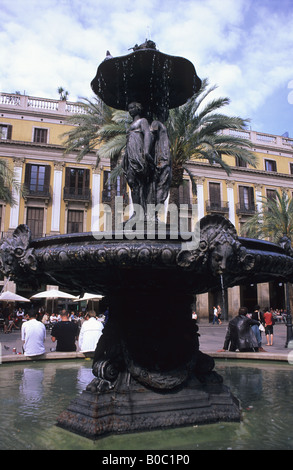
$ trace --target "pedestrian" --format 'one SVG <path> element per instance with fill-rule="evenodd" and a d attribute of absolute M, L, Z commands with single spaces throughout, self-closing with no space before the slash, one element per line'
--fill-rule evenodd
<path fill-rule="evenodd" d="M 231 351 L 250 352 L 250 351 L 257 352 L 258 350 L 258 343 L 256 338 L 250 326 L 258 323 L 254 320 L 250 319 L 247 315 L 248 311 L 246 307 L 241 307 L 239 310 L 238 315 L 229 322 L 227 332 L 225 338 L 223 349 L 222 349 L 217 352 Z"/>
<path fill-rule="evenodd" d="M 18 322 L 18 323 L 20 326 L 20 328 L 24 319 L 25 314 L 23 309 L 20 306 L 19 309 L 18 309 L 16 314 Z"/>
<path fill-rule="evenodd" d="M 3 309 L 3 312 L 2 312 L 4 320 L 4 334 L 9 333 L 8 330 L 9 322 L 10 310 L 10 304 L 6 304 Z"/>
<path fill-rule="evenodd" d="M 213 326 L 215 323 L 219 324 L 219 322 L 217 309 L 214 305 L 213 310 Z"/>
<path fill-rule="evenodd" d="M 103 320 L 104 326 L 107 324 L 109 317 L 109 307 L 107 307 L 104 313 L 104 322 Z"/>
<path fill-rule="evenodd" d="M 196 321 L 198 318 L 197 314 L 195 310 L 193 310 L 192 313 L 192 319 Z"/>
<path fill-rule="evenodd" d="M 65 309 L 62 310 L 60 315 L 61 321 L 54 323 L 51 333 L 51 339 L 53 342 L 57 342 L 56 351 L 61 352 L 65 352 L 76 351 L 76 341 L 78 338 L 79 331 L 78 326 L 75 322 L 71 322 L 69 319 L 69 315 Z"/>
<path fill-rule="evenodd" d="M 86 353 L 90 353 L 95 351 L 98 342 L 102 334 L 103 328 L 104 328 L 103 323 L 96 318 L 96 312 L 92 310 L 88 312 L 80 330 L 79 339 L 79 347 L 81 352 Z"/>
<path fill-rule="evenodd" d="M 222 324 L 221 318 L 222 312 L 222 310 L 219 304 L 217 307 L 217 312 L 219 324 Z"/>
<path fill-rule="evenodd" d="M 52 313 L 50 317 L 50 321 L 51 325 L 53 325 L 57 322 L 58 318 L 57 320 L 57 315 L 54 313 Z"/>
<path fill-rule="evenodd" d="M 12 328 L 14 328 L 18 330 L 20 329 L 17 325 L 17 318 L 15 313 L 13 312 L 9 317 L 9 324 L 7 330 L 7 332 L 12 332 Z"/>
<path fill-rule="evenodd" d="M 44 327 L 49 327 L 50 319 L 49 315 L 46 311 L 43 316 L 41 322 L 42 320 L 42 323 L 46 326 Z"/>
<path fill-rule="evenodd" d="M 267 346 L 272 346 L 273 344 L 273 330 L 274 320 L 272 312 L 267 308 L 266 307 L 265 312 L 263 315 L 265 324 L 265 333 L 267 340 Z"/>
<path fill-rule="evenodd" d="M 37 321 L 35 312 L 32 310 L 26 314 L 27 321 L 22 324 L 21 329 L 21 338 L 23 342 L 23 350 L 25 356 L 37 356 L 41 355 L 45 353 L 45 349 L 46 329 L 42 322 Z"/>

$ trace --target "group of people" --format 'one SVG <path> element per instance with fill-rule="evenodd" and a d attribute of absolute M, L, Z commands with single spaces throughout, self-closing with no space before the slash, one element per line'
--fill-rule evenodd
<path fill-rule="evenodd" d="M 224 342 L 223 349 L 219 350 L 219 352 L 228 351 L 226 350 L 234 351 L 238 350 L 242 352 L 258 351 L 265 352 L 262 346 L 262 332 L 264 332 L 267 340 L 266 346 L 273 346 L 273 335 L 274 317 L 272 311 L 268 308 L 262 313 L 259 305 L 256 305 L 252 313 L 248 313 L 248 309 L 242 306 L 239 310 L 238 315 L 229 322 Z"/>
<path fill-rule="evenodd" d="M 77 350 L 77 344 L 81 352 L 86 353 L 93 353 L 103 332 L 104 326 L 107 320 L 107 312 L 103 318 L 97 317 L 96 312 L 91 310 L 86 313 L 81 327 L 78 322 L 71 319 L 69 314 L 65 309 L 60 312 L 59 321 L 54 322 L 51 331 L 51 338 L 52 342 L 57 344 L 55 350 L 59 352 L 69 352 Z M 26 314 L 26 321 L 22 324 L 21 331 L 21 338 L 23 342 L 23 351 L 25 356 L 38 356 L 45 353 L 46 326 L 43 321 L 39 321 L 35 312 L 33 310 Z"/>
<path fill-rule="evenodd" d="M 3 329 L 5 334 L 11 333 L 13 328 L 14 329 L 18 330 L 20 329 L 22 324 L 25 320 L 25 315 L 24 311 L 20 306 L 18 309 L 14 309 L 11 305 L 12 304 L 8 304 L 1 310 L 0 315 L 0 317 L 3 324 Z"/>
<path fill-rule="evenodd" d="M 51 330 L 56 323 L 60 321 L 61 321 L 61 313 L 56 314 L 54 312 L 50 314 L 46 312 L 42 314 L 41 313 L 41 318 L 39 318 L 46 327 L 47 329 Z M 70 321 L 74 321 L 75 322 L 81 327 L 82 324 L 85 318 L 83 314 L 82 313 L 76 314 L 76 312 L 72 311 L 69 315 L 69 317 Z"/>

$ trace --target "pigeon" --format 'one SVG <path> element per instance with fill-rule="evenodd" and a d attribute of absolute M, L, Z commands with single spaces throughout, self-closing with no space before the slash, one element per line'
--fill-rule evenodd
<path fill-rule="evenodd" d="M 113 57 L 109 51 L 107 50 L 105 59 L 104 58 L 104 62 L 106 60 L 112 59 L 110 58 L 114 58 Z"/>
<path fill-rule="evenodd" d="M 4 349 L 7 350 L 11 349 L 9 348 L 11 347 L 5 346 L 7 345 L 4 345 Z"/>

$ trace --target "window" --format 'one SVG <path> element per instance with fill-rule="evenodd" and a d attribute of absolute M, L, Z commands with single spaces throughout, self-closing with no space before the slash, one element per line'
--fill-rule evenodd
<path fill-rule="evenodd" d="M 236 155 L 235 159 L 235 163 L 236 167 L 247 167 L 247 162 L 246 162 L 242 160 L 238 157 Z"/>
<path fill-rule="evenodd" d="M 293 163 L 290 163 L 290 174 L 293 175 Z"/>
<path fill-rule="evenodd" d="M 267 189 L 266 191 L 266 195 L 267 199 L 272 200 L 276 200 L 277 196 L 277 191 L 272 189 Z"/>
<path fill-rule="evenodd" d="M 25 181 L 25 185 L 27 190 L 30 195 L 37 194 L 49 194 L 50 171 L 51 169 L 49 165 L 44 165 L 26 164 Z"/>
<path fill-rule="evenodd" d="M 123 175 L 117 176 L 117 178 L 116 182 L 111 183 L 110 177 L 112 172 L 108 171 L 104 171 L 103 174 L 103 181 L 102 202 L 104 203 L 111 202 L 112 191 L 113 189 L 113 197 L 118 196 L 122 196 L 124 204 L 128 202 L 127 191 L 127 186 L 126 179 Z"/>
<path fill-rule="evenodd" d="M 214 208 L 221 207 L 221 198 L 220 183 L 209 183 L 209 194 L 210 204 L 211 208 Z"/>
<path fill-rule="evenodd" d="M 78 233 L 83 232 L 83 224 L 84 212 L 81 210 L 68 210 L 67 231 L 67 233 Z"/>
<path fill-rule="evenodd" d="M 119 196 L 125 197 L 126 191 L 126 180 L 124 176 L 122 175 L 121 175 L 117 177 L 116 186 L 116 195 Z"/>
<path fill-rule="evenodd" d="M 9 125 L 0 124 L 0 139 L 3 140 L 11 140 L 12 132 L 12 127 L 13 126 Z"/>
<path fill-rule="evenodd" d="M 277 170 L 276 161 L 273 160 L 269 160 L 265 159 L 265 171 L 272 172 L 276 172 Z"/>
<path fill-rule="evenodd" d="M 36 128 L 35 127 L 34 132 L 33 142 L 38 143 L 47 143 L 48 131 L 47 129 L 41 128 Z"/>
<path fill-rule="evenodd" d="M 78 168 L 70 168 L 66 168 L 65 190 L 67 195 L 74 196 L 78 196 L 85 197 L 89 195 L 89 185 L 90 173 L 88 169 Z"/>
<path fill-rule="evenodd" d="M 241 209 L 250 210 L 254 208 L 254 191 L 253 187 L 239 186 L 239 197 L 240 207 Z"/>
<path fill-rule="evenodd" d="M 103 186 L 102 201 L 105 202 L 110 202 L 111 200 L 111 188 L 110 175 L 110 171 L 104 171 L 103 174 Z"/>
<path fill-rule="evenodd" d="M 179 204 L 191 204 L 190 195 L 190 190 L 189 181 L 185 180 L 184 180 L 182 184 L 179 187 Z"/>
<path fill-rule="evenodd" d="M 43 208 L 33 207 L 28 207 L 27 210 L 27 219 L 26 223 L 30 229 L 32 233 L 32 237 L 35 238 L 44 236 L 43 235 L 43 228 L 44 214 L 44 210 Z"/>

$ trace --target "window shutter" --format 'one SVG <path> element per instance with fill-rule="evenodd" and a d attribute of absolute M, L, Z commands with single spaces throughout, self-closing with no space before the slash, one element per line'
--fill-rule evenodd
<path fill-rule="evenodd" d="M 45 177 L 44 184 L 46 189 L 49 189 L 50 181 L 51 170 L 51 166 L 50 165 L 46 165 L 45 168 Z"/>
<path fill-rule="evenodd" d="M 12 125 L 8 125 L 7 128 L 7 140 L 11 140 L 12 138 Z"/>
<path fill-rule="evenodd" d="M 25 185 L 28 189 L 29 188 L 31 173 L 31 164 L 27 163 L 25 169 Z"/>
<path fill-rule="evenodd" d="M 210 199 L 211 203 L 217 203 L 219 206 L 221 202 L 220 191 L 220 184 L 218 183 L 210 183 L 209 186 Z"/>

